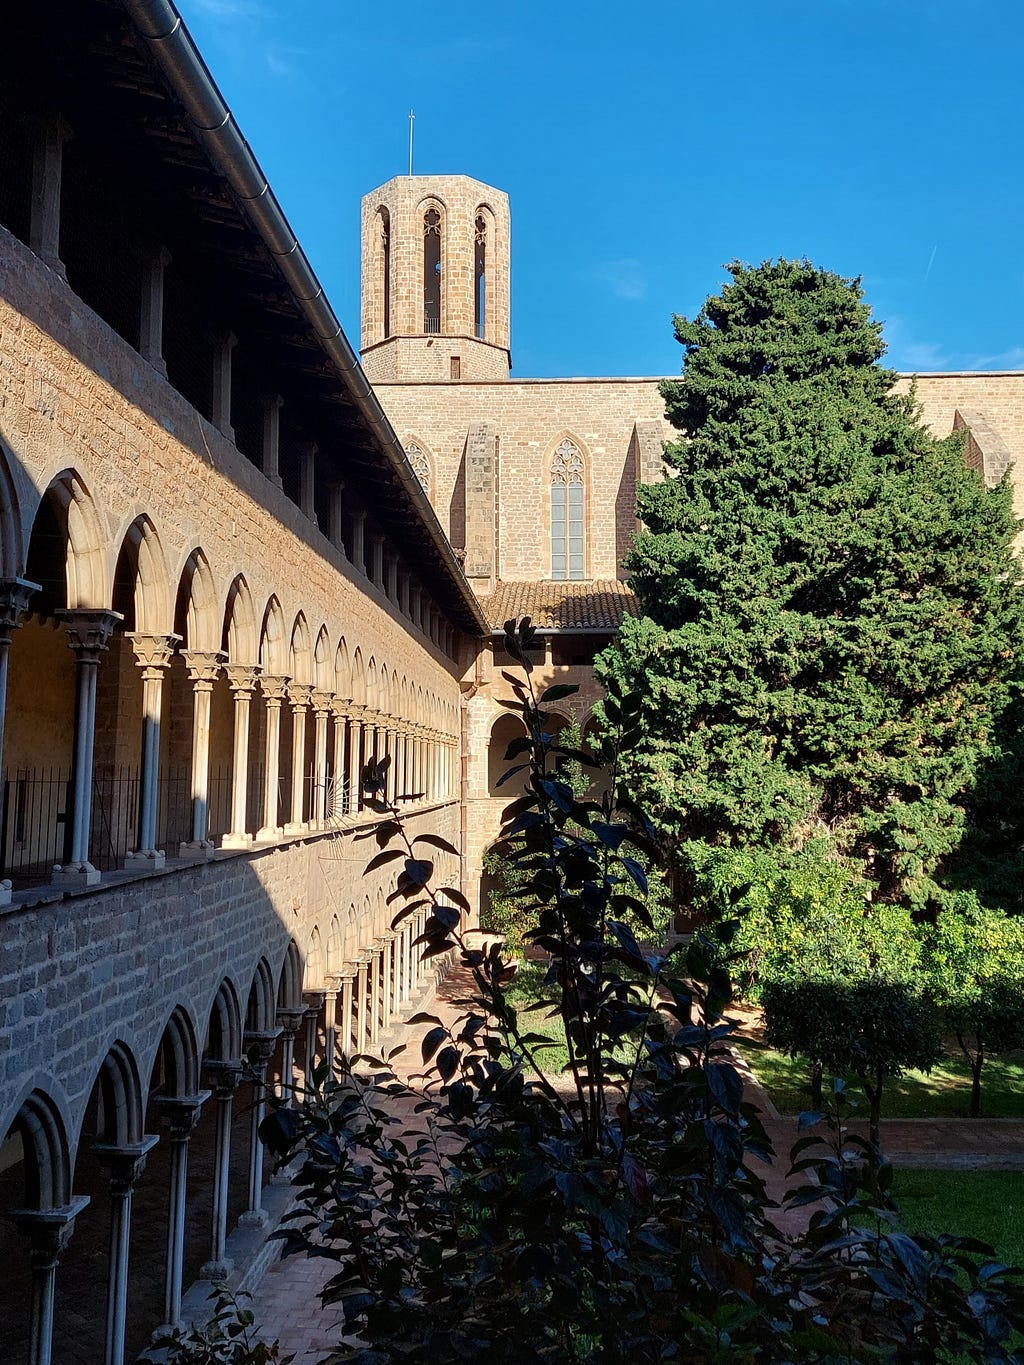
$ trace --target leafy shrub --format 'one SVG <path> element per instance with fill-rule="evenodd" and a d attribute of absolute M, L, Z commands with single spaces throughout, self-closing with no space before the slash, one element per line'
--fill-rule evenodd
<path fill-rule="evenodd" d="M 943 1008 L 946 1022 L 972 1069 L 971 1116 L 980 1115 L 984 1058 L 1024 1047 L 1024 920 L 981 905 L 975 896 L 964 892 L 940 912 L 928 936 L 925 965 L 928 988 L 934 1000 Z"/>
<path fill-rule="evenodd" d="M 904 982 L 874 976 L 851 980 L 825 976 L 777 978 L 765 983 L 763 993 L 767 1043 L 792 1056 L 804 1056 L 838 1078 L 852 1073 L 859 1078 L 869 1103 L 871 1140 L 878 1142 L 884 1079 L 901 1076 L 906 1068 L 929 1070 L 941 1053 L 937 1022 L 930 1004 Z"/>

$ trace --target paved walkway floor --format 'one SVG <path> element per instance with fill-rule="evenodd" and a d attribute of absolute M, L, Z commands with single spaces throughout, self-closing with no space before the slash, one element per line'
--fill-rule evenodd
<path fill-rule="evenodd" d="M 318 1365 L 343 1336 L 343 1322 L 340 1308 L 321 1309 L 317 1295 L 333 1271 L 333 1263 L 325 1260 L 291 1257 L 273 1264 L 259 1285 L 252 1308 L 267 1340 L 279 1339 L 283 1348 L 295 1353 L 295 1365 Z M 882 1121 L 882 1148 L 896 1166 L 1024 1170 L 1024 1124 L 1013 1120 L 951 1120 Z M 789 1148 L 799 1135 L 796 1117 L 778 1115 L 759 1086 L 750 1079 L 750 1097 L 763 1111 L 767 1131 L 780 1158 L 769 1168 L 761 1168 L 771 1197 L 779 1199 L 785 1189 Z M 447 1019 L 457 1011 L 456 1002 L 470 992 L 469 978 L 461 968 L 450 974 L 431 1003 L 417 1005 Z M 400 1026 L 389 1041 L 406 1043 L 406 1050 L 395 1064 L 399 1074 L 409 1076 L 420 1068 L 420 1041 L 429 1024 L 412 1027 Z M 807 1217 L 806 1210 L 792 1215 L 781 1209 L 773 1218 L 782 1231 L 797 1231 L 797 1221 Z M 866 1125 L 852 1125 L 859 1131 Z"/>

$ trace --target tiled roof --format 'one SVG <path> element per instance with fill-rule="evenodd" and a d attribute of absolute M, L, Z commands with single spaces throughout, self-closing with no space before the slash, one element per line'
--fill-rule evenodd
<path fill-rule="evenodd" d="M 536 627 L 543 630 L 574 629 L 614 630 L 620 625 L 624 615 L 636 611 L 636 599 L 628 587 L 618 579 L 581 582 L 555 581 L 531 582 L 499 582 L 494 593 L 481 599 L 480 604 L 491 626 L 498 629 L 510 618 L 519 619 L 528 615 Z"/>

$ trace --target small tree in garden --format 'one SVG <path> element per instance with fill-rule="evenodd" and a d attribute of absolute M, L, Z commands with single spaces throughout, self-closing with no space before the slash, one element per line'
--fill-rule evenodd
<path fill-rule="evenodd" d="M 929 935 L 926 965 L 929 992 L 944 1012 L 945 1021 L 972 1069 L 970 1113 L 973 1118 L 981 1114 L 983 1066 L 986 1058 L 1024 1047 L 1024 920 L 981 906 L 972 895 L 960 895 L 952 905 L 940 913 Z"/>
<path fill-rule="evenodd" d="M 789 977 L 767 982 L 762 993 L 768 1043 L 789 1055 L 806 1057 L 834 1076 L 857 1075 L 869 1103 L 870 1140 L 877 1143 L 885 1079 L 902 1075 L 907 1068 L 929 1070 L 942 1053 L 933 1010 L 907 983 L 873 976 L 849 982 L 829 977 Z"/>

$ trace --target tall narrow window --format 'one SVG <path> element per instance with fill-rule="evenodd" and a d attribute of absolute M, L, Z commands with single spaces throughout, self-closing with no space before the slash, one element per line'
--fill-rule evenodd
<path fill-rule="evenodd" d="M 441 216 L 438 210 L 431 208 L 424 214 L 424 332 L 428 334 L 441 334 Z"/>
<path fill-rule="evenodd" d="M 474 288 L 475 334 L 477 338 L 484 339 L 486 332 L 486 284 L 485 280 L 487 235 L 487 221 L 482 214 L 477 216 L 475 221 Z"/>
<path fill-rule="evenodd" d="M 584 578 L 585 545 L 584 524 L 584 465 L 582 453 L 573 441 L 565 438 L 556 449 L 551 469 L 551 571 L 553 579 L 580 580 Z"/>
<path fill-rule="evenodd" d="M 381 278 L 382 290 L 382 319 L 383 335 L 385 339 L 391 335 L 390 305 L 391 269 L 390 219 L 388 210 L 383 207 L 380 211 Z"/>

